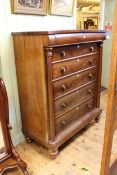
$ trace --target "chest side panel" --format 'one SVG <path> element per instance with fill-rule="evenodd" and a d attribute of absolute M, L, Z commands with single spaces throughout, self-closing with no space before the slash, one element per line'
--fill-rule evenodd
<path fill-rule="evenodd" d="M 37 139 L 39 138 L 45 141 L 49 140 L 48 139 L 48 133 L 47 120 L 48 112 L 47 107 L 46 76 L 45 63 L 43 45 L 43 36 L 41 35 L 19 35 L 15 36 L 14 37 L 14 41 L 16 64 L 16 68 L 18 83 L 19 95 L 21 111 L 23 130 L 25 134 L 29 134 L 33 139 L 33 137 Z"/>

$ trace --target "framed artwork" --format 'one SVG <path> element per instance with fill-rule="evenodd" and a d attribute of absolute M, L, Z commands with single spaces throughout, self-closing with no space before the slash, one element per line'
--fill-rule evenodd
<path fill-rule="evenodd" d="M 74 0 L 50 0 L 50 14 L 55 15 L 68 16 L 72 16 L 73 14 L 74 4 Z"/>
<path fill-rule="evenodd" d="M 28 14 L 41 15 L 45 15 L 47 14 L 48 2 L 47 0 L 12 0 L 12 11 L 13 13 Z"/>
<path fill-rule="evenodd" d="M 90 29 L 88 30 L 94 29 L 98 29 L 98 17 L 96 16 L 97 17 L 94 16 L 92 17 L 84 17 L 83 20 L 84 25 L 84 29 Z"/>

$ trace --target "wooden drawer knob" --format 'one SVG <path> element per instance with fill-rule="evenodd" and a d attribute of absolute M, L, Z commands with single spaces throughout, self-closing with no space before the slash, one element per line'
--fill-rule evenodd
<path fill-rule="evenodd" d="M 86 35 L 84 35 L 83 37 L 85 40 L 86 36 Z"/>
<path fill-rule="evenodd" d="M 78 62 L 81 60 L 79 59 L 75 60 Z"/>
<path fill-rule="evenodd" d="M 12 130 L 12 127 L 9 123 L 8 125 L 8 129 L 11 130 Z"/>
<path fill-rule="evenodd" d="M 94 52 L 92 51 L 94 51 L 94 47 L 92 45 L 90 48 L 90 51 Z"/>
<path fill-rule="evenodd" d="M 93 74 L 91 73 L 89 73 L 89 78 L 92 78 L 93 76 Z"/>
<path fill-rule="evenodd" d="M 65 57 L 66 54 L 65 51 L 61 51 L 61 54 L 60 52 L 61 57 Z"/>
<path fill-rule="evenodd" d="M 66 91 L 67 87 L 66 89 L 66 85 L 63 84 L 61 88 L 62 91 Z"/>
<path fill-rule="evenodd" d="M 89 104 L 87 105 L 90 110 L 92 107 L 92 106 L 93 105 Z"/>
<path fill-rule="evenodd" d="M 62 103 L 61 107 L 62 105 L 62 108 L 66 108 L 67 104 L 66 106 L 66 103 Z"/>
<path fill-rule="evenodd" d="M 66 122 L 68 121 L 64 120 L 60 122 L 62 123 L 61 124 L 64 126 L 68 123 Z"/>
<path fill-rule="evenodd" d="M 89 61 L 89 64 L 93 64 L 93 60 L 91 58 Z"/>
<path fill-rule="evenodd" d="M 80 47 L 78 44 L 77 46 L 78 50 Z"/>
<path fill-rule="evenodd" d="M 88 89 L 88 93 L 91 93 L 92 91 L 92 89 Z"/>
<path fill-rule="evenodd" d="M 60 67 L 61 73 L 65 73 L 66 72 L 66 68 L 65 67 L 61 67 L 61 69 Z"/>

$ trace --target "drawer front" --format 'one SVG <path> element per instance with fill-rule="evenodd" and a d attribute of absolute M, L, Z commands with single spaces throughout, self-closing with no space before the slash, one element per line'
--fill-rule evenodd
<path fill-rule="evenodd" d="M 90 98 L 90 97 L 95 95 L 96 93 L 96 83 L 94 83 L 96 82 L 92 83 L 88 85 L 87 86 L 80 89 L 70 94 L 59 99 L 55 101 L 54 105 L 55 109 L 55 116 L 58 116 L 65 112 L 73 107 L 79 105 L 77 104 L 81 103 L 88 98 Z"/>
<path fill-rule="evenodd" d="M 97 52 L 99 52 L 99 47 L 97 43 L 89 43 L 87 44 L 80 44 L 72 46 L 57 47 L 53 48 L 53 52 L 52 61 L 55 62 L 53 61 L 58 61 L 66 59 L 73 57 L 74 57 L 82 55 L 89 54 Z"/>
<path fill-rule="evenodd" d="M 96 80 L 97 76 L 97 67 L 94 68 L 89 70 L 88 70 L 78 74 L 76 74 L 72 76 L 62 79 L 58 81 L 55 81 L 53 84 L 54 92 L 54 96 L 55 98 L 59 96 L 63 95 L 68 92 L 74 89 L 79 88 L 79 87 L 91 82 L 95 80 Z"/>
<path fill-rule="evenodd" d="M 94 54 L 94 55 L 87 56 L 75 59 L 62 62 L 56 63 L 57 64 L 53 64 L 53 79 L 54 79 L 70 74 L 84 69 L 94 66 L 98 64 L 98 59 L 99 55 L 98 54 Z"/>
<path fill-rule="evenodd" d="M 62 131 L 67 127 L 72 124 L 76 121 L 77 121 L 81 118 L 86 114 L 95 108 L 95 103 L 96 105 L 95 98 L 93 98 L 80 105 L 71 111 L 64 115 L 56 119 L 56 134 L 58 134 Z"/>

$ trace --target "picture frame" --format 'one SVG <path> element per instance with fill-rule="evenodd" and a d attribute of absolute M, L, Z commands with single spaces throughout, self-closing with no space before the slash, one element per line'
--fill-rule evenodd
<path fill-rule="evenodd" d="M 46 0 L 12 0 L 12 5 L 11 3 L 12 9 L 12 13 L 22 14 L 35 15 L 47 15 L 48 5 L 48 1 Z"/>
<path fill-rule="evenodd" d="M 91 29 L 98 30 L 98 25 L 99 21 L 98 17 L 99 18 L 98 16 L 90 16 L 88 17 L 83 17 L 83 21 L 84 29 L 93 30 Z"/>
<path fill-rule="evenodd" d="M 73 16 L 74 4 L 74 0 L 50 0 L 50 14 L 52 15 L 67 16 Z"/>

